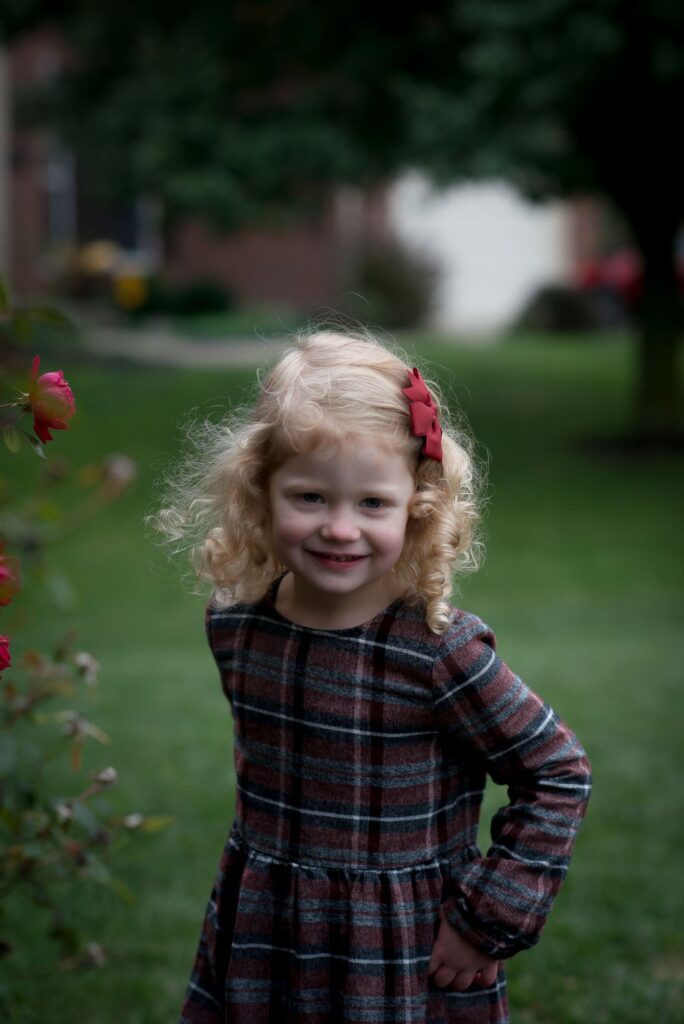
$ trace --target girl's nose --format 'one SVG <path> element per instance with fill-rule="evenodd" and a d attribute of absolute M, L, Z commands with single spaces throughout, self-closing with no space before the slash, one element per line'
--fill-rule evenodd
<path fill-rule="evenodd" d="M 358 539 L 360 535 L 360 530 L 355 524 L 351 516 L 343 512 L 331 512 L 326 521 L 321 528 L 321 536 L 325 539 L 339 541 L 353 541 Z"/>

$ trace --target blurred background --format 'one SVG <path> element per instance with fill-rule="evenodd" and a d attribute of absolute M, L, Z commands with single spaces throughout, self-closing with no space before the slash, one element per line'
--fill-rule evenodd
<path fill-rule="evenodd" d="M 177 1014 L 234 799 L 230 719 L 203 636 L 203 601 L 159 553 L 143 524 L 166 468 L 178 457 L 187 412 L 214 417 L 254 395 L 255 369 L 275 357 L 294 330 L 315 323 L 371 326 L 428 368 L 469 423 L 488 471 L 485 564 L 455 598 L 493 625 L 501 655 L 577 729 L 595 768 L 596 788 L 571 872 L 540 945 L 510 963 L 512 1017 L 518 1024 L 679 1022 L 684 988 L 678 851 L 681 847 L 680 727 L 682 610 L 684 158 L 676 142 L 682 107 L 682 9 L 668 0 L 641 5 L 628 0 L 495 0 L 375 5 L 245 0 L 239 4 L 6 0 L 0 8 L 0 364 L 5 406 L 27 391 L 32 357 L 41 354 L 40 372 L 62 370 L 75 395 L 76 415 L 37 460 L 8 419 L 0 480 L 1 583 L 21 572 L 21 586 L 1 603 L 0 629 L 12 642 L 13 664 L 3 672 L 5 715 L 0 753 L 2 864 L 0 1016 L 12 1021 L 161 1022 Z M 48 679 L 53 690 L 18 716 L 18 700 Z M 101 685 L 87 685 L 94 666 L 66 649 L 97 658 Z M 92 780 L 111 762 L 119 784 Z M 492 786 L 488 814 L 506 796 Z M 29 652 L 49 649 L 49 668 Z"/>

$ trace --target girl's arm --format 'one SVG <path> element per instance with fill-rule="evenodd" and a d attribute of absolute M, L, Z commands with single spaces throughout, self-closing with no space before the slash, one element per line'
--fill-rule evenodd
<path fill-rule="evenodd" d="M 566 874 L 574 841 L 585 810 L 591 787 L 590 765 L 585 753 L 572 732 L 541 699 L 524 684 L 495 654 L 495 638 L 487 626 L 474 616 L 466 616 L 447 635 L 434 667 L 434 708 L 444 744 L 462 747 L 464 761 L 475 757 L 496 783 L 508 785 L 509 803 L 498 811 L 491 824 L 492 845 L 485 856 L 459 868 L 444 905 L 449 922 L 465 939 L 492 958 L 506 958 L 537 942 L 556 893 Z"/>

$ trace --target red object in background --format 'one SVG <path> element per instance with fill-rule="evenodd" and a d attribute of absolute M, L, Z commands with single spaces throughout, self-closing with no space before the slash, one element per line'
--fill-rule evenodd
<path fill-rule="evenodd" d="M 604 261 L 604 271 L 605 283 L 621 296 L 628 306 L 632 306 L 639 300 L 642 288 L 643 272 L 641 258 L 634 250 L 624 249 L 616 252 Z"/>
<path fill-rule="evenodd" d="M 577 287 L 584 290 L 606 289 L 616 294 L 628 309 L 635 306 L 641 295 L 643 284 L 643 262 L 638 252 L 630 248 L 622 248 L 606 257 L 589 261 L 580 266 L 576 279 Z M 684 294 L 684 251 L 677 258 L 676 275 L 680 292 Z"/>
<path fill-rule="evenodd" d="M 642 265 L 640 257 L 636 251 L 631 249 L 620 249 L 606 258 L 589 261 L 580 267 L 577 276 L 577 286 L 583 290 L 607 289 L 617 294 L 624 304 L 628 307 L 635 305 L 641 295 L 642 281 Z"/>

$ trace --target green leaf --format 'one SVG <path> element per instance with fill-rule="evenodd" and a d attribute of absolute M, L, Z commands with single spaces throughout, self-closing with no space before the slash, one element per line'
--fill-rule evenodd
<path fill-rule="evenodd" d="M 48 934 L 58 942 L 61 948 L 64 953 L 75 953 L 78 949 L 80 945 L 80 935 L 76 928 L 69 922 L 64 921 L 60 916 L 56 914 Z"/>
<path fill-rule="evenodd" d="M 11 734 L 4 732 L 0 737 L 0 776 L 11 774 L 15 768 L 17 752 L 17 740 Z"/>
<path fill-rule="evenodd" d="M 97 832 L 99 828 L 99 823 L 92 811 L 87 805 L 79 801 L 75 801 L 72 806 L 74 819 L 90 834 Z"/>
<path fill-rule="evenodd" d="M 3 806 L 0 806 L 0 822 L 13 830 L 18 826 L 20 819 L 18 815 L 7 807 Z"/>
<path fill-rule="evenodd" d="M 42 835 L 51 824 L 49 816 L 44 810 L 38 808 L 27 811 L 24 816 L 24 820 L 25 828 L 31 832 L 36 840 L 42 840 Z"/>
<path fill-rule="evenodd" d="M 79 872 L 81 876 L 98 883 L 109 886 L 113 883 L 111 873 L 104 863 L 94 856 L 90 856 L 86 864 Z"/>
<path fill-rule="evenodd" d="M 111 877 L 111 887 L 116 894 L 125 902 L 130 905 L 134 905 L 136 901 L 135 896 L 131 889 L 116 877 Z"/>
<path fill-rule="evenodd" d="M 162 830 L 174 822 L 174 817 L 154 816 L 146 817 L 140 826 L 140 831 L 152 834 Z"/>
<path fill-rule="evenodd" d="M 54 899 L 47 886 L 32 880 L 29 890 L 29 895 L 32 902 L 37 906 L 48 909 L 54 906 Z"/>
<path fill-rule="evenodd" d="M 46 455 L 42 443 L 37 438 L 22 429 L 22 434 L 27 438 L 34 450 L 39 457 L 46 459 Z"/>
<path fill-rule="evenodd" d="M 40 308 L 24 308 L 13 313 L 11 320 L 11 330 L 19 340 L 27 342 L 34 338 L 41 329 L 72 335 L 76 334 L 76 325 L 59 309 L 38 307 Z"/>
<path fill-rule="evenodd" d="M 78 602 L 77 594 L 69 580 L 62 572 L 57 571 L 53 571 L 46 578 L 45 582 L 47 590 L 55 606 L 61 610 L 69 610 L 75 607 Z"/>
<path fill-rule="evenodd" d="M 32 321 L 64 329 L 74 330 L 75 326 L 68 316 L 58 309 L 49 307 L 39 307 L 22 310 Z"/>
<path fill-rule="evenodd" d="M 63 518 L 63 510 L 56 502 L 46 499 L 38 503 L 35 508 L 37 517 L 43 522 L 54 523 Z"/>
<path fill-rule="evenodd" d="M 23 341 L 29 341 L 34 327 L 29 316 L 23 312 L 15 312 L 11 320 L 11 330 L 18 340 Z"/>
<path fill-rule="evenodd" d="M 3 440 L 8 450 L 13 453 L 17 453 L 20 449 L 21 445 L 21 434 L 14 426 L 5 426 L 3 429 Z"/>
<path fill-rule="evenodd" d="M 24 857 L 36 861 L 41 861 L 46 851 L 45 845 L 37 839 L 33 839 L 23 844 L 21 850 Z M 43 890 L 36 886 L 36 891 L 45 894 L 47 890 Z"/>

